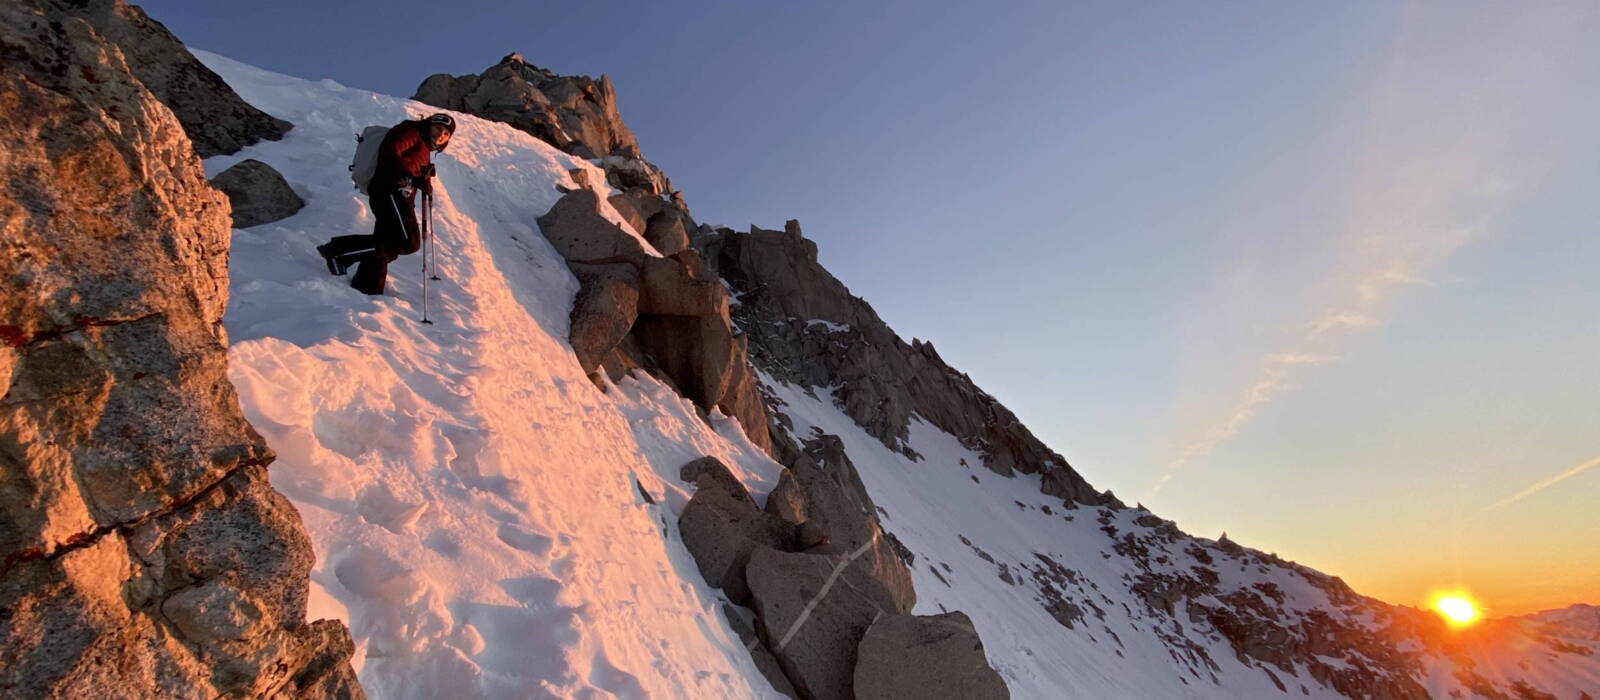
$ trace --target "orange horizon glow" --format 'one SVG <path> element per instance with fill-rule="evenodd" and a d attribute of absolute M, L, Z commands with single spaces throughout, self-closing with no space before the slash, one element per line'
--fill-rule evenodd
<path fill-rule="evenodd" d="M 1483 620 L 1483 611 L 1481 605 L 1465 590 L 1451 590 L 1449 591 L 1437 591 L 1430 595 L 1428 607 L 1443 618 L 1451 627 L 1459 629 L 1474 625 Z"/>

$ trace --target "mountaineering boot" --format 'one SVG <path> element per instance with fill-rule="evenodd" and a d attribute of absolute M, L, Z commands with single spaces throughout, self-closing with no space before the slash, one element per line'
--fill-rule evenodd
<path fill-rule="evenodd" d="M 337 276 L 341 276 L 345 275 L 350 264 L 348 260 L 331 252 L 328 245 L 325 244 L 317 246 L 316 250 L 324 259 L 330 274 Z"/>

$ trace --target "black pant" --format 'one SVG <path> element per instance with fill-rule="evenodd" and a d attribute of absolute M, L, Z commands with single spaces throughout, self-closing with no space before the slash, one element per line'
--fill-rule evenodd
<path fill-rule="evenodd" d="M 401 255 L 408 255 L 418 251 L 422 243 L 422 235 L 413 205 L 414 195 L 395 191 L 374 191 L 369 195 L 369 203 L 376 220 L 373 234 L 367 235 L 350 235 L 334 237 L 327 246 L 330 254 L 357 265 L 350 286 L 369 295 L 382 294 L 385 288 L 388 264 Z"/>

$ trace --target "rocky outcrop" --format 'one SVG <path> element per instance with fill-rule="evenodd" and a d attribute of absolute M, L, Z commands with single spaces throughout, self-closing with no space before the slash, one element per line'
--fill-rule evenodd
<path fill-rule="evenodd" d="M 601 212 L 602 201 L 593 189 L 583 188 L 567 192 L 538 222 L 541 231 L 566 261 L 581 285 L 572 310 L 569 340 L 580 364 L 592 377 L 605 370 L 614 380 L 637 368 L 653 372 L 706 411 L 716 408 L 738 420 L 751 442 L 765 450 L 771 448 L 767 413 L 743 344 L 731 321 L 727 291 L 708 271 L 695 250 L 683 249 L 663 258 L 640 238 L 609 220 Z"/>
<path fill-rule="evenodd" d="M 804 442 L 802 453 L 790 457 L 788 467 L 766 502 L 767 511 L 803 526 L 801 534 L 807 552 L 850 557 L 844 575 L 882 611 L 907 614 L 915 606 L 916 596 L 908 565 L 898 553 L 878 520 L 876 508 L 837 437 L 830 435 L 818 435 Z"/>
<path fill-rule="evenodd" d="M 614 89 L 608 79 L 558 75 L 528 63 L 515 52 L 477 76 L 432 75 L 420 85 L 414 99 L 512 125 L 567 152 L 592 160 L 606 172 L 606 184 L 616 190 L 601 201 L 600 184 L 588 182 L 588 171 L 574 170 L 574 180 L 580 188 L 571 190 L 538 221 L 541 231 L 568 263 L 581 285 L 574 303 L 569 340 L 581 365 L 593 377 L 605 370 L 614 380 L 635 369 L 646 369 L 675 387 L 704 411 L 716 408 L 737 419 L 752 442 L 763 449 L 771 449 L 766 407 L 759 394 L 756 375 L 747 358 L 744 340 L 731 321 L 727 291 L 690 246 L 690 232 L 696 228 L 685 203 L 661 170 L 643 158 L 638 143 L 617 112 Z M 610 221 L 602 211 L 604 204 L 617 213 L 630 231 Z"/>
<path fill-rule="evenodd" d="M 413 98 L 418 101 L 511 124 L 584 159 L 613 155 L 639 157 L 638 143 L 617 112 L 615 92 L 609 78 L 603 76 L 597 81 L 586 76 L 559 76 L 551 71 L 527 63 L 520 54 L 513 53 L 480 74 L 455 77 L 445 74 L 434 74 L 422 82 Z"/>
<path fill-rule="evenodd" d="M 253 159 L 246 159 L 222 171 L 210 183 L 226 195 L 231 205 L 233 226 L 237 228 L 247 228 L 280 220 L 294 214 L 304 207 L 305 203 L 293 190 L 278 171 L 266 163 Z"/>
<path fill-rule="evenodd" d="M 752 552 L 762 548 L 791 552 L 796 547 L 796 528 L 794 524 L 760 510 L 741 483 L 717 459 L 706 457 L 684 465 L 681 478 L 696 485 L 696 491 L 678 519 L 679 532 L 707 582 L 724 591 L 733 603 L 745 603 L 750 597 L 745 570 Z"/>
<path fill-rule="evenodd" d="M 591 160 L 605 171 L 607 184 L 619 191 L 609 197 L 610 203 L 630 225 L 664 256 L 672 256 L 688 247 L 689 232 L 695 229 L 685 202 L 662 170 L 643 158 L 637 141 L 617 111 L 615 91 L 609 79 L 603 76 L 598 80 L 585 76 L 563 76 L 527 63 L 520 54 L 511 53 L 481 74 L 460 76 L 438 74 L 425 78 L 412 99 L 508 124 L 569 153 Z"/>
<path fill-rule="evenodd" d="M 123 51 L 84 16 L 84 5 L 60 0 L 21 0 L 0 6 L 0 154 L 0 248 L 0 518 L 0 697 L 195 697 L 242 696 L 361 697 L 348 661 L 354 647 L 338 622 L 306 623 L 307 577 L 314 558 L 297 511 L 268 485 L 265 467 L 274 457 L 241 414 L 226 372 L 226 340 L 220 322 L 226 301 L 229 210 L 225 197 L 209 186 L 180 121 L 148 91 Z"/>
<path fill-rule="evenodd" d="M 853 697 L 853 676 L 858 645 L 880 610 L 870 598 L 834 572 L 842 558 L 819 554 L 787 553 L 766 549 L 753 552 L 746 572 L 764 640 L 803 699 L 811 700 L 847 700 Z"/>
<path fill-rule="evenodd" d="M 945 698 L 961 698 L 965 700 L 1006 700 L 1010 694 L 999 674 L 988 664 L 981 641 L 969 618 L 961 611 L 932 616 L 892 615 L 880 617 L 867 631 L 860 644 L 854 675 L 854 692 L 857 700 L 937 700 Z"/>
<path fill-rule="evenodd" d="M 290 123 L 273 117 L 243 101 L 221 78 L 191 55 L 181 41 L 160 23 L 148 17 L 141 8 L 121 0 L 86 0 L 72 3 L 69 11 L 88 21 L 102 38 L 113 43 L 121 50 L 132 73 L 154 96 L 171 110 L 183 126 L 200 158 L 230 154 L 261 140 L 279 140 L 293 127 Z"/>
<path fill-rule="evenodd" d="M 816 244 L 804 237 L 797 222 L 790 221 L 782 232 L 751 227 L 748 233 L 704 227 L 696 232 L 695 243 L 715 271 L 739 295 L 740 303 L 733 311 L 736 324 L 748 336 L 752 363 L 773 377 L 805 387 L 836 387 L 835 399 L 848 415 L 891 448 L 915 456 L 907 441 L 913 414 L 954 436 L 984 456 L 987 467 L 1003 475 L 1017 471 L 1041 474 L 1044 491 L 1068 502 L 1095 505 L 1115 502 L 1111 494 L 1097 492 L 1070 467 L 1065 459 L 1035 438 L 1013 413 L 975 385 L 968 376 L 947 365 L 930 343 L 916 340 L 906 344 L 870 307 L 818 264 Z"/>
<path fill-rule="evenodd" d="M 706 411 L 714 407 L 737 419 L 753 443 L 770 452 L 788 468 L 762 510 L 724 466 L 709 457 L 685 465 L 681 477 L 697 488 L 678 519 L 679 533 L 706 580 L 736 603 L 746 603 L 754 610 L 755 628 L 744 627 L 744 613 L 730 607 L 730 622 L 742 633 L 755 661 L 780 692 L 806 698 L 850 698 L 858 644 L 876 616 L 908 614 L 917 601 L 905 552 L 879 522 L 875 506 L 836 436 L 808 435 L 800 445 L 772 427 L 744 334 L 734 324 L 726 285 L 690 241 L 697 228 L 685 204 L 659 169 L 645 161 L 616 111 L 610 81 L 558 77 L 511 55 L 479 76 L 433 75 L 421 85 L 415 99 L 510 124 L 571 153 L 593 159 L 615 191 L 603 201 L 585 169 L 572 171 L 575 184 L 537 224 L 581 283 L 572 310 L 569 340 L 580 364 L 598 382 L 602 371 L 614 380 L 635 369 L 653 373 Z M 827 298 L 794 288 L 797 300 Z"/>
<path fill-rule="evenodd" d="M 735 602 L 748 605 L 755 613 L 757 633 L 745 640 L 756 662 L 771 678 L 774 663 L 784 680 L 774 686 L 807 699 L 854 697 L 851 685 L 859 678 L 858 648 L 875 619 L 906 616 L 917 601 L 908 568 L 877 521 L 876 510 L 836 437 L 823 435 L 807 442 L 803 451 L 784 444 L 781 450 L 791 463 L 761 511 L 743 486 L 719 461 L 707 456 L 684 465 L 679 476 L 696 490 L 679 517 L 679 532 L 705 579 Z M 973 665 L 970 649 L 954 643 L 918 652 L 893 648 L 903 637 L 891 636 L 870 648 L 879 662 L 907 653 L 929 663 L 949 663 L 952 673 L 965 678 L 982 675 Z M 885 687 L 879 668 L 868 675 L 872 683 Z M 738 610 L 729 610 L 730 620 L 743 620 Z M 978 646 L 978 663 L 988 669 Z M 977 639 L 968 622 L 969 641 Z"/>
<path fill-rule="evenodd" d="M 643 265 L 647 257 L 654 257 L 645 250 L 643 242 L 603 216 L 600 207 L 600 198 L 594 190 L 585 188 L 568 192 L 544 215 L 537 220 L 541 230 L 557 251 L 570 263 L 582 264 L 627 263 L 637 267 Z"/>

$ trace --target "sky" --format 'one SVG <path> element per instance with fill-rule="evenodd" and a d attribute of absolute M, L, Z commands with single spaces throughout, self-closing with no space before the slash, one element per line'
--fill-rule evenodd
<path fill-rule="evenodd" d="M 797 217 L 828 268 L 904 336 L 932 340 L 944 358 L 999 398 L 1090 480 L 1203 536 L 1230 538 L 1342 577 L 1359 591 L 1394 603 L 1422 605 L 1435 588 L 1466 587 L 1498 616 L 1600 599 L 1600 235 L 1600 41 L 1597 3 L 984 3 L 939 7 L 923 2 L 526 3 L 280 2 L 266 5 L 162 0 L 142 5 L 187 43 L 271 70 L 408 97 L 430 73 L 477 73 L 512 51 L 561 74 L 609 75 L 646 156 L 672 176 L 700 222 L 772 228 Z"/>

